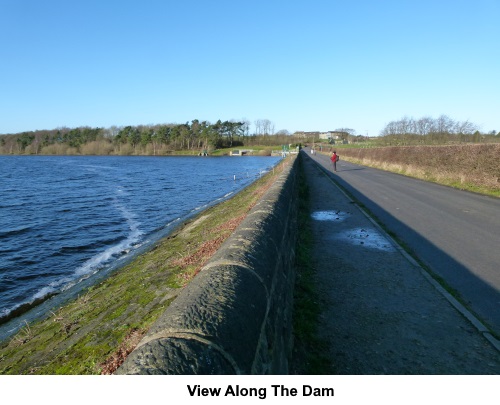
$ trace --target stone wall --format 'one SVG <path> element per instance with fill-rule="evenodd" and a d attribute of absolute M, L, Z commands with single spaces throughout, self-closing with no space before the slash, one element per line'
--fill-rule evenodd
<path fill-rule="evenodd" d="M 296 158 L 290 158 L 279 178 L 252 210 L 239 227 L 151 328 L 148 333 L 115 374 L 287 374 L 292 345 L 292 319 L 295 247 L 297 232 L 298 182 Z"/>

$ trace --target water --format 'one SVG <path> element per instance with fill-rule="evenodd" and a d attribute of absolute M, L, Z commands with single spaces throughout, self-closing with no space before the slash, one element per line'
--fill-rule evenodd
<path fill-rule="evenodd" d="M 314 219 L 320 221 L 336 221 L 341 222 L 351 216 L 351 214 L 347 212 L 345 212 L 338 210 L 333 210 L 331 211 L 317 211 L 312 213 L 311 216 Z"/>
<path fill-rule="evenodd" d="M 163 236 L 176 224 L 201 209 L 233 194 L 252 182 L 263 172 L 276 164 L 279 158 L 267 157 L 110 157 L 0 156 L 0 318 L 5 319 L 27 306 L 79 285 L 94 274 L 104 272 L 133 255 L 144 246 Z"/>
<path fill-rule="evenodd" d="M 387 252 L 394 252 L 396 251 L 394 247 L 386 237 L 376 230 L 372 228 L 361 228 L 345 229 L 341 230 L 332 228 L 333 232 L 330 238 L 333 240 L 340 241 L 370 249 L 381 250 Z M 340 223 L 348 219 L 352 215 L 351 213 L 338 210 L 332 210 L 328 211 L 316 211 L 311 213 L 311 218 L 317 221 L 327 221 L 335 223 Z"/>

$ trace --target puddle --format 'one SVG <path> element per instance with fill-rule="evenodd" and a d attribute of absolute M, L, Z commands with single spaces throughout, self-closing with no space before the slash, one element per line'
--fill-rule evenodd
<path fill-rule="evenodd" d="M 352 229 L 336 234 L 335 239 L 339 239 L 343 241 L 346 241 L 354 245 L 361 246 L 371 249 L 375 249 L 384 251 L 389 252 L 394 252 L 396 251 L 392 244 L 382 235 L 376 230 L 372 228 L 358 228 L 356 229 Z"/>
<path fill-rule="evenodd" d="M 323 221 L 342 221 L 349 217 L 351 214 L 346 212 L 333 210 L 331 211 L 317 211 L 312 213 L 311 216 L 314 220 Z"/>

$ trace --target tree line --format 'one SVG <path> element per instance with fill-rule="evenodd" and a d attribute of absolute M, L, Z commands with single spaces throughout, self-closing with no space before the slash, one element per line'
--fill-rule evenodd
<path fill-rule="evenodd" d="M 399 120 L 389 122 L 380 133 L 379 144 L 396 145 L 425 144 L 438 144 L 457 143 L 490 141 L 497 142 L 500 140 L 500 132 L 492 131 L 488 133 L 480 133 L 479 126 L 469 121 L 457 121 L 452 119 L 446 115 L 442 115 L 437 118 L 433 118 L 427 116 L 416 119 L 412 117 L 404 117 Z"/>
<path fill-rule="evenodd" d="M 218 121 L 214 123 L 196 120 L 182 124 L 167 124 L 98 128 L 85 127 L 73 128 L 64 127 L 51 130 L 41 130 L 10 134 L 0 135 L 0 154 L 57 154 L 62 155 L 75 154 L 98 155 L 163 155 L 182 150 L 197 152 L 210 152 L 216 149 L 238 147 L 268 146 L 270 148 L 281 145 L 314 142 L 320 142 L 320 133 L 299 131 L 291 134 L 286 130 L 275 131 L 273 122 L 266 119 L 254 120 L 255 132 L 250 135 L 250 122 L 246 120 L 236 121 Z M 481 133 L 478 126 L 468 121 L 455 121 L 443 114 L 436 119 L 427 116 L 417 119 L 407 117 L 387 123 L 379 137 L 373 138 L 355 134 L 356 130 L 349 128 L 339 128 L 333 132 L 340 134 L 342 143 L 363 143 L 368 142 L 377 146 L 462 143 L 469 142 L 500 142 L 500 132 Z"/>
<path fill-rule="evenodd" d="M 213 124 L 206 121 L 195 120 L 182 124 L 147 125 L 103 128 L 82 127 L 78 128 L 60 128 L 52 130 L 40 130 L 0 136 L 0 153 L 15 153 L 36 154 L 40 153 L 53 154 L 67 153 L 106 154 L 114 153 L 121 154 L 163 154 L 169 151 L 215 149 L 239 145 L 249 123 L 236 121 L 223 121 L 219 120 Z"/>

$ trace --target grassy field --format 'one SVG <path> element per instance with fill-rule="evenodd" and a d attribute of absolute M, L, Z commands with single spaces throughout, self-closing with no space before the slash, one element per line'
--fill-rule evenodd
<path fill-rule="evenodd" d="M 241 146 L 232 148 L 220 149 L 215 150 L 210 153 L 213 156 L 218 156 L 229 155 L 233 150 L 244 149 L 250 149 L 254 151 L 252 155 L 259 156 L 270 156 L 273 149 L 274 150 L 282 150 L 281 144 L 276 146 L 247 146 L 249 147 Z"/>
<path fill-rule="evenodd" d="M 0 345 L 0 374 L 111 374 L 140 340 L 150 326 L 168 306 L 181 290 L 199 271 L 204 264 L 234 230 L 272 184 L 290 160 L 284 160 L 272 171 L 230 199 L 204 211 L 162 240 L 150 251 L 136 258 L 133 262 L 116 272 L 107 279 L 83 292 L 77 299 L 53 312 L 49 318 L 31 325 L 26 324 L 17 335 Z"/>

